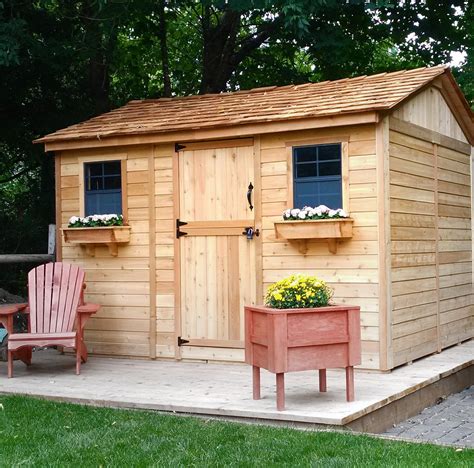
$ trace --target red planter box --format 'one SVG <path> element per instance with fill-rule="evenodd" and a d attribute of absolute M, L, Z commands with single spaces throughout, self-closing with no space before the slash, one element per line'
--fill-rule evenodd
<path fill-rule="evenodd" d="M 260 367 L 276 374 L 277 388 L 277 410 L 284 410 L 284 372 L 319 369 L 320 391 L 326 391 L 326 368 L 346 368 L 346 393 L 347 401 L 354 401 L 353 365 L 361 364 L 360 322 L 360 308 L 356 306 L 335 305 L 325 307 L 306 309 L 275 309 L 262 306 L 245 306 L 245 362 L 253 366 L 253 381 L 254 399 L 260 399 Z"/>

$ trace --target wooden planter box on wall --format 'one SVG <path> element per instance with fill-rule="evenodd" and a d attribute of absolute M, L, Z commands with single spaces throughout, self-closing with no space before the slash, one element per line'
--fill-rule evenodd
<path fill-rule="evenodd" d="M 301 253 L 306 254 L 307 250 L 307 244 L 308 240 L 317 239 L 322 239 L 327 240 L 330 253 L 337 253 L 337 241 L 352 238 L 352 231 L 353 219 L 347 218 L 338 218 L 336 219 L 304 220 L 300 221 L 287 221 L 275 222 L 275 229 L 277 237 L 287 239 L 291 241 L 299 241 L 299 249 Z"/>
<path fill-rule="evenodd" d="M 98 245 L 107 245 L 112 256 L 118 256 L 118 245 L 130 242 L 130 226 L 108 226 L 106 227 L 95 227 L 73 228 L 63 228 L 64 239 L 66 243 L 78 244 L 85 248 L 88 255 L 93 256 L 95 255 L 95 247 Z"/>
<path fill-rule="evenodd" d="M 276 374 L 277 396 L 277 410 L 284 410 L 284 373 L 290 371 L 319 370 L 319 385 L 321 393 L 326 391 L 326 368 L 346 368 L 346 401 L 354 401 L 354 382 L 353 366 L 361 364 L 360 313 L 360 306 L 335 305 L 326 307 L 303 309 L 277 309 L 261 306 L 245 306 L 245 362 L 253 366 L 253 399 L 260 399 L 260 367 Z"/>

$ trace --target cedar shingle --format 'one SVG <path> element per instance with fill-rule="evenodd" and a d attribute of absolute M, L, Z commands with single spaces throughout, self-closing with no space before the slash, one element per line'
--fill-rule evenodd
<path fill-rule="evenodd" d="M 328 115 L 390 109 L 446 71 L 446 65 L 437 67 L 414 69 L 339 80 L 278 87 L 273 86 L 229 93 L 212 94 L 184 97 L 141 100 L 133 100 L 124 106 L 81 123 L 66 128 L 45 136 L 35 142 L 101 138 L 107 136 L 130 135 L 167 132 L 180 130 L 205 128 L 313 117 L 323 117 Z"/>

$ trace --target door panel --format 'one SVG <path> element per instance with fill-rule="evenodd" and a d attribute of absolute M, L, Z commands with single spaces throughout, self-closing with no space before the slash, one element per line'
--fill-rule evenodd
<path fill-rule="evenodd" d="M 246 202 L 246 194 L 249 182 L 253 182 L 253 146 L 231 148 L 221 148 L 180 152 L 179 176 L 180 180 L 180 218 L 188 222 L 193 221 L 209 221 L 224 220 L 224 221 L 249 219 L 253 220 L 253 214 Z"/>
<path fill-rule="evenodd" d="M 186 223 L 180 229 L 187 234 L 180 237 L 181 261 L 181 310 L 182 338 L 189 341 L 188 345 L 243 348 L 244 329 L 243 316 L 243 305 L 255 303 L 255 241 L 247 239 L 243 233 L 246 227 L 254 227 L 254 217 L 247 201 L 248 183 L 253 182 L 253 146 L 240 147 L 207 149 L 179 152 L 180 208 L 180 220 Z"/>

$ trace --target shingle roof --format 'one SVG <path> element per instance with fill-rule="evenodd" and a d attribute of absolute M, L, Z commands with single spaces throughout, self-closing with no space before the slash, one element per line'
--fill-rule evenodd
<path fill-rule="evenodd" d="M 446 66 L 429 67 L 332 81 L 275 87 L 258 88 L 245 91 L 184 97 L 141 100 L 134 100 L 124 106 L 81 123 L 62 129 L 35 141 L 46 142 L 97 138 L 188 130 L 314 117 L 330 116 L 357 112 L 389 110 L 446 71 Z"/>

